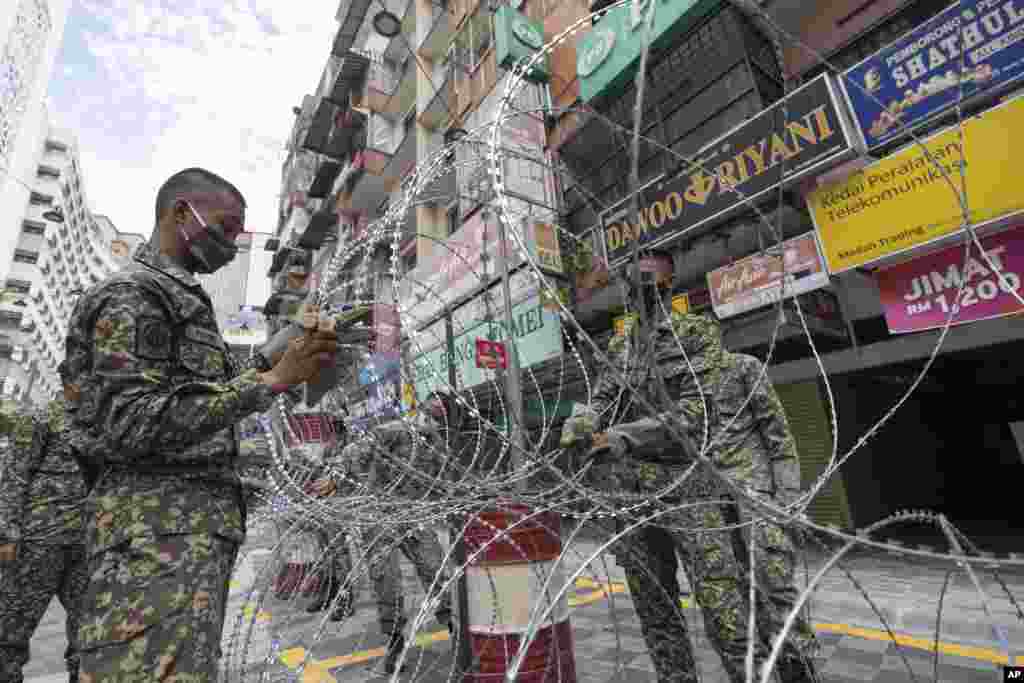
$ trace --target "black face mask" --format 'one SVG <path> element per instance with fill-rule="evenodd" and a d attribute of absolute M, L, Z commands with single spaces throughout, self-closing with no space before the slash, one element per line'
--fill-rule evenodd
<path fill-rule="evenodd" d="M 203 229 L 197 235 L 189 236 L 183 232 L 189 252 L 192 258 L 194 272 L 202 274 L 212 274 L 232 261 L 237 254 L 238 248 L 236 244 L 227 240 L 224 234 L 223 225 L 208 225 L 190 204 L 187 205 Z"/>

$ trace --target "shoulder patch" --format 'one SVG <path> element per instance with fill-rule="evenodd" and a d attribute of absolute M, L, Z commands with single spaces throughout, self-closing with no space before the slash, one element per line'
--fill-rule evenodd
<path fill-rule="evenodd" d="M 173 333 L 170 325 L 164 319 L 153 317 L 143 316 L 138 319 L 137 325 L 136 353 L 139 357 L 149 360 L 163 361 L 172 359 L 173 353 Z"/>
<path fill-rule="evenodd" d="M 198 325 L 188 325 L 185 329 L 184 335 L 187 340 L 215 348 L 219 350 L 223 350 L 223 340 L 221 336 L 214 331 Z"/>

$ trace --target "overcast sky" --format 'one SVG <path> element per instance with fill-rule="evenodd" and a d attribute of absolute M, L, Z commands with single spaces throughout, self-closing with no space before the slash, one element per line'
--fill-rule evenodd
<path fill-rule="evenodd" d="M 86 194 L 92 211 L 109 216 L 120 230 L 150 235 L 153 223 L 153 203 L 158 186 L 175 171 L 201 165 L 229 179 L 240 188 L 248 201 L 247 228 L 253 232 L 273 232 L 276 221 L 281 164 L 294 116 L 291 110 L 316 89 L 336 28 L 337 0 L 74 0 L 50 89 L 53 122 L 74 131 L 78 136 Z M 254 254 L 249 303 L 262 304 L 267 296 L 265 259 Z"/>

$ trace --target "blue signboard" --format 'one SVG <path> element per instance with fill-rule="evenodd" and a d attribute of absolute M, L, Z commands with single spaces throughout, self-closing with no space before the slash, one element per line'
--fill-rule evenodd
<path fill-rule="evenodd" d="M 908 129 L 954 106 L 961 96 L 965 99 L 984 93 L 993 92 L 1024 77 L 1024 3 L 1020 0 L 962 0 L 845 73 L 844 87 L 856 120 L 869 149 L 906 133 Z"/>

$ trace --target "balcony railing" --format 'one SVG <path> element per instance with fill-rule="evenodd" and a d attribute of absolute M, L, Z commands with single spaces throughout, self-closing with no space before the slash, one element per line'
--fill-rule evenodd
<path fill-rule="evenodd" d="M 419 54 L 428 60 L 435 61 L 442 57 L 450 42 L 453 35 L 453 26 L 449 12 L 443 7 L 431 3 L 431 24 L 418 49 Z"/>
<path fill-rule="evenodd" d="M 455 106 L 454 93 L 452 85 L 451 70 L 445 70 L 445 78 L 431 98 L 426 106 L 422 108 L 418 118 L 419 123 L 428 128 L 435 130 L 443 128 L 451 120 L 451 113 Z"/>

